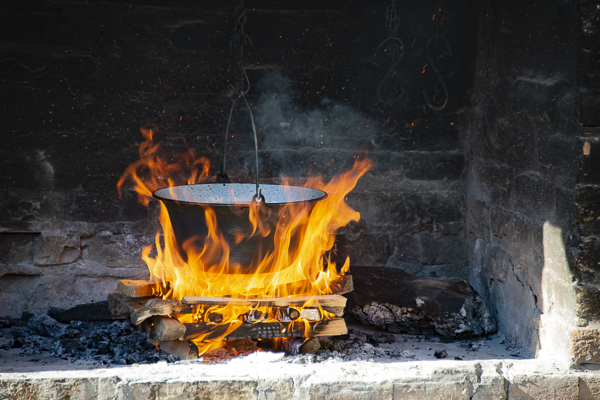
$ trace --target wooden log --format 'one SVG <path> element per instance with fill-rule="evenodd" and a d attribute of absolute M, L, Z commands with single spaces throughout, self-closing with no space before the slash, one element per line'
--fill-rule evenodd
<path fill-rule="evenodd" d="M 332 336 L 347 334 L 347 329 L 343 318 L 335 318 L 330 320 L 324 320 L 314 323 L 309 323 L 312 329 L 307 332 L 305 330 L 305 325 L 303 321 L 296 321 L 288 324 L 287 326 L 277 322 L 273 323 L 260 323 L 250 324 L 242 323 L 233 331 L 227 334 L 222 340 L 245 339 L 257 339 L 301 337 Z M 214 325 L 202 323 L 184 324 L 186 327 L 186 332 L 180 340 L 190 340 L 197 339 L 205 335 L 204 340 L 213 340 L 218 339 L 225 334 L 229 327 L 229 324 L 219 325 Z"/>
<path fill-rule="evenodd" d="M 166 352 L 176 358 L 183 360 L 188 360 L 197 359 L 199 351 L 197 347 L 194 343 L 189 341 L 184 341 L 177 340 L 173 341 L 160 341 L 156 344 L 161 350 Z"/>
<path fill-rule="evenodd" d="M 131 298 L 120 294 L 114 293 L 108 294 L 108 305 L 110 310 L 113 315 L 120 315 L 128 313 L 131 314 L 144 307 L 148 301 L 155 299 L 155 297 Z"/>
<path fill-rule="evenodd" d="M 165 290 L 163 287 L 161 282 L 148 282 L 141 280 L 120 280 L 117 285 L 115 293 L 130 297 L 145 297 L 152 296 L 157 297 L 162 295 Z"/>
<path fill-rule="evenodd" d="M 339 295 L 353 291 L 353 280 L 351 275 L 343 275 L 338 279 L 331 282 L 329 286 L 331 290 L 331 294 L 337 294 Z M 285 284 L 277 287 L 274 292 L 293 293 L 299 287 L 311 287 L 311 281 L 307 280 L 303 280 L 297 282 Z"/>
<path fill-rule="evenodd" d="M 346 324 L 343 318 L 335 318 L 330 320 L 323 320 L 318 322 L 314 325 L 309 337 L 329 336 L 333 336 L 344 335 L 348 333 Z"/>
<path fill-rule="evenodd" d="M 176 319 L 168 317 L 159 316 L 154 319 L 149 335 L 153 340 L 164 341 L 172 341 L 177 340 L 185 334 L 186 328 L 183 324 Z"/>
<path fill-rule="evenodd" d="M 288 306 L 295 307 L 301 307 L 312 299 L 312 306 L 320 306 L 325 310 L 333 313 L 337 316 L 342 316 L 344 308 L 346 304 L 346 298 L 339 295 L 319 295 L 317 296 L 304 296 L 281 298 L 247 299 L 239 298 L 215 297 L 196 297 L 188 296 L 183 298 L 182 303 L 188 305 L 225 305 L 229 304 L 239 306 L 248 306 L 252 307 L 269 306 L 273 306 L 284 307 Z"/>
<path fill-rule="evenodd" d="M 290 322 L 299 318 L 301 313 L 297 310 L 289 307 L 277 307 L 275 310 L 275 316 L 274 314 L 275 319 L 276 319 L 281 322 Z"/>
<path fill-rule="evenodd" d="M 281 322 L 290 322 L 299 318 L 301 314 L 298 310 L 288 307 L 273 307 L 269 313 L 264 313 L 258 310 L 251 310 L 244 314 L 239 317 L 240 320 L 245 323 L 254 323 L 266 320 L 271 316 Z"/>
<path fill-rule="evenodd" d="M 321 319 L 321 314 L 319 309 L 317 308 L 305 308 L 301 310 L 300 317 L 301 318 L 311 321 L 317 321 Z"/>
<path fill-rule="evenodd" d="M 153 298 L 146 302 L 144 306 L 131 313 L 130 318 L 131 322 L 136 326 L 151 316 L 160 315 L 183 314 L 189 314 L 194 313 L 194 306 L 185 305 L 177 300 L 171 299 L 165 300 Z"/>
<path fill-rule="evenodd" d="M 339 280 L 334 281 L 329 285 L 332 290 L 332 294 L 339 294 L 339 295 L 351 292 L 354 290 L 353 279 L 352 275 L 342 275 Z"/>

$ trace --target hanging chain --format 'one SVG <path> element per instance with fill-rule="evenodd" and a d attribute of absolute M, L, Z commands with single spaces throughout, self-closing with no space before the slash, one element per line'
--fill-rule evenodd
<path fill-rule="evenodd" d="M 389 43 L 388 45 L 391 51 L 392 57 L 394 60 L 400 53 L 401 47 L 401 43 L 397 40 L 398 36 L 398 30 L 400 23 L 400 19 L 398 14 L 396 0 L 392 0 L 386 11 L 386 29 L 388 37 L 384 43 L 387 41 Z"/>
<path fill-rule="evenodd" d="M 246 89 L 244 91 L 242 83 L 242 90 L 246 95 L 250 88 L 250 83 L 244 65 L 244 47 L 248 41 L 252 46 L 252 43 L 248 35 L 244 31 L 244 25 L 246 21 L 246 8 L 244 5 L 244 0 L 241 0 L 235 11 L 236 16 L 234 30 L 230 42 L 230 52 L 234 59 L 234 69 L 240 68 L 247 85 Z"/>
<path fill-rule="evenodd" d="M 436 76 L 436 82 L 433 87 L 431 99 L 428 95 L 426 89 L 422 90 L 425 102 L 429 108 L 438 111 L 444 109 L 447 104 L 449 97 L 448 89 L 442 77 L 443 69 L 442 59 L 446 54 L 451 56 L 452 54 L 450 46 L 447 40 L 442 33 L 442 24 L 443 20 L 442 11 L 442 0 L 439 0 L 437 5 L 436 12 L 433 16 L 436 23 L 436 35 L 429 39 L 426 48 L 428 62 Z M 432 56 L 430 46 L 435 40 L 436 46 L 435 62 Z"/>
<path fill-rule="evenodd" d="M 379 84 L 377 88 L 377 96 L 381 102 L 387 105 L 391 105 L 395 103 L 404 95 L 405 91 L 403 90 L 399 95 L 392 99 L 384 99 L 381 93 L 385 85 L 386 87 L 386 81 L 392 77 L 395 69 L 398 65 L 404 54 L 404 44 L 398 36 L 398 31 L 401 21 L 396 2 L 396 0 L 391 0 L 391 3 L 386 10 L 386 17 L 385 26 L 388 37 L 376 48 L 378 49 L 386 45 L 390 50 L 392 58 L 396 60 Z"/>
<path fill-rule="evenodd" d="M 259 173 L 258 154 L 257 135 L 255 123 L 252 111 L 249 103 L 245 96 L 250 89 L 250 82 L 245 69 L 244 62 L 244 45 L 248 42 L 252 45 L 250 38 L 244 31 L 244 25 L 246 21 L 246 8 L 244 5 L 244 0 L 241 0 L 235 11 L 236 16 L 234 30 L 230 42 L 230 52 L 234 59 L 234 69 L 240 68 L 242 72 L 243 77 L 246 82 L 246 89 L 243 84 L 239 92 L 231 84 L 231 88 L 239 95 L 233 102 L 231 107 L 226 130 L 224 147 L 223 162 L 221 172 L 217 178 L 217 182 L 230 182 L 226 172 L 227 138 L 228 140 L 232 116 L 236 104 L 240 98 L 243 99 L 249 113 L 253 132 L 255 155 L 255 161 L 256 175 L 255 180 L 256 188 L 256 192 L 251 201 L 264 204 L 265 199 L 261 192 L 259 184 Z"/>

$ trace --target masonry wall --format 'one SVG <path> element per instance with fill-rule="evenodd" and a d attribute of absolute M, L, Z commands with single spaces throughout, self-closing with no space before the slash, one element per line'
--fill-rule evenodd
<path fill-rule="evenodd" d="M 165 149 L 180 152 L 188 147 L 211 160 L 213 176 L 221 169 L 226 121 L 234 96 L 228 83 L 238 80 L 228 49 L 237 1 L 209 2 L 185 1 L 64 1 L 56 2 L 34 1 L 0 3 L 0 112 L 2 116 L 0 158 L 0 307 L 2 314 L 17 315 L 22 312 L 103 300 L 121 278 L 143 279 L 148 276 L 140 256 L 142 247 L 151 244 L 157 227 L 155 203 L 145 210 L 128 189 L 120 200 L 115 186 L 124 169 L 138 158 L 141 125 L 155 125 L 159 130 L 156 136 Z M 328 178 L 348 168 L 357 154 L 366 152 L 377 163 L 347 199 L 362 215 L 361 221 L 341 231 L 335 247 L 340 258 L 349 254 L 353 265 L 401 267 L 414 274 L 438 277 L 466 277 L 468 273 L 463 231 L 465 161 L 460 134 L 467 122 L 475 54 L 474 15 L 469 3 L 454 1 L 444 3 L 443 31 L 452 47 L 452 57 L 445 57 L 442 73 L 450 93 L 447 108 L 435 112 L 425 105 L 422 91 L 435 84 L 435 75 L 427 60 L 427 40 L 435 34 L 436 1 L 402 3 L 400 36 L 404 42 L 405 56 L 383 88 L 388 99 L 405 90 L 404 97 L 391 106 L 379 102 L 376 89 L 394 61 L 380 44 L 386 38 L 385 13 L 388 1 L 363 2 L 353 1 L 305 2 L 248 1 L 246 32 L 253 42 L 245 48 L 246 65 L 252 86 L 248 96 L 258 124 L 261 182 L 277 182 L 282 173 L 295 179 L 319 172 Z M 254 177 L 253 146 L 247 110 L 238 104 L 233 118 L 226 170 L 233 182 L 251 182 Z"/>
<path fill-rule="evenodd" d="M 468 165 L 466 226 L 469 260 L 472 267 L 470 281 L 487 300 L 507 336 L 539 356 L 559 357 L 577 363 L 598 362 L 598 355 L 590 350 L 598 340 L 598 331 L 595 326 L 598 315 L 598 263 L 596 218 L 598 203 L 595 154 L 598 107 L 596 81 L 598 58 L 597 42 L 598 2 L 575 1 L 553 2 L 491 2 L 480 7 L 477 73 L 471 128 L 467 138 Z"/>

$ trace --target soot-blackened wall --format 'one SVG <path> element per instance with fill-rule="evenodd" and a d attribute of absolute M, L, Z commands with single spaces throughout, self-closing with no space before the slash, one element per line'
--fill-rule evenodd
<path fill-rule="evenodd" d="M 558 357 L 571 363 L 599 363 L 600 358 L 597 353 L 599 338 L 598 319 L 600 315 L 599 288 L 598 213 L 600 201 L 598 193 L 598 92 L 598 61 L 599 3 L 589 1 L 503 1 L 480 4 L 477 67 L 471 127 L 466 137 L 468 166 L 466 197 L 466 227 L 469 262 L 472 267 L 470 281 L 485 298 L 497 317 L 500 327 L 510 338 L 540 356 Z"/>
<path fill-rule="evenodd" d="M 160 129 L 155 136 L 167 150 L 181 151 L 187 146 L 210 159 L 216 175 L 221 163 L 227 117 L 233 98 L 228 83 L 235 77 L 229 47 L 237 1 L 213 2 L 181 1 L 68 1 L 2 2 L 0 48 L 2 139 L 0 154 L 0 308 L 8 315 L 105 299 L 118 279 L 148 277 L 140 255 L 142 247 L 151 243 L 157 226 L 155 205 L 144 210 L 129 189 L 120 200 L 115 186 L 125 167 L 138 159 L 141 125 L 153 124 Z M 463 231 L 465 161 L 460 133 L 467 127 L 476 51 L 475 11 L 470 2 L 444 1 L 441 28 L 451 47 L 437 66 L 448 88 L 449 104 L 439 112 L 426 107 L 422 89 L 430 90 L 437 80 L 426 50 L 428 40 L 436 33 L 437 1 L 410 1 L 399 4 L 401 22 L 398 34 L 404 44 L 404 56 L 383 86 L 382 96 L 388 99 L 405 90 L 405 95 L 391 106 L 378 101 L 377 87 L 394 62 L 381 42 L 389 36 L 384 26 L 388 1 L 363 2 L 353 1 L 305 2 L 249 1 L 245 29 L 253 44 L 245 48 L 245 61 L 252 87 L 248 95 L 258 123 L 261 181 L 276 182 L 282 173 L 295 179 L 319 172 L 328 178 L 350 167 L 355 155 L 366 152 L 376 163 L 347 199 L 362 215 L 361 221 L 341 231 L 336 246 L 339 255 L 350 255 L 353 265 L 401 267 L 415 274 L 438 277 L 466 277 L 468 273 Z M 251 132 L 247 111 L 238 104 L 233 118 L 226 170 L 233 181 L 250 182 L 254 175 Z"/>

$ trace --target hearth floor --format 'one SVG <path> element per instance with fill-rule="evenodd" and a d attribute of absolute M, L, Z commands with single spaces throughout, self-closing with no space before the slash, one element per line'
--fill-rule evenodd
<path fill-rule="evenodd" d="M 600 372 L 581 370 L 573 370 L 551 362 L 524 357 L 524 352 L 510 345 L 499 334 L 487 339 L 443 343 L 436 339 L 396 334 L 394 343 L 381 343 L 375 347 L 361 338 L 381 332 L 360 325 L 350 324 L 351 337 L 358 338 L 358 344 L 344 353 L 325 353 L 293 356 L 267 351 L 259 351 L 245 356 L 209 363 L 202 360 L 125 365 L 96 365 L 83 361 L 69 361 L 43 354 L 19 354 L 19 349 L 0 350 L 0 399 L 35 399 L 68 398 L 73 399 L 192 399 L 196 398 L 225 399 L 241 398 L 262 399 L 462 399 L 549 398 L 589 399 L 600 398 Z M 439 360 L 433 354 L 444 349 L 449 355 Z"/>

